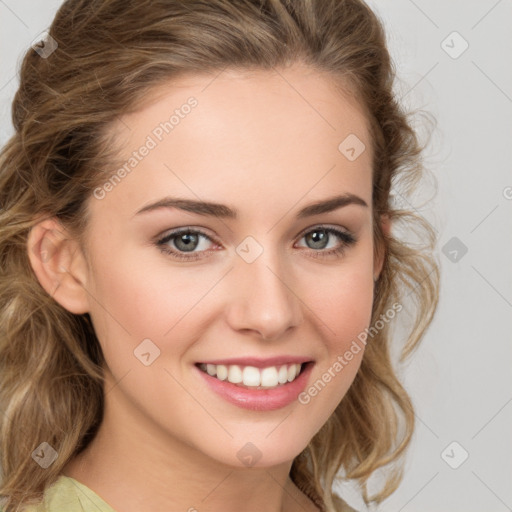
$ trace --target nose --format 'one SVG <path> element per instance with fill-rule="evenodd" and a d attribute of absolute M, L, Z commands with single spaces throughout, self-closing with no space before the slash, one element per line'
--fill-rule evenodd
<path fill-rule="evenodd" d="M 288 330 L 299 325 L 302 321 L 302 302 L 294 288 L 294 281 L 291 272 L 282 264 L 278 264 L 275 258 L 265 257 L 267 250 L 255 262 L 247 263 L 242 260 L 237 261 L 235 268 L 230 277 L 230 297 L 228 303 L 226 315 L 229 325 L 234 329 L 240 331 L 255 331 L 262 339 L 278 339 Z"/>

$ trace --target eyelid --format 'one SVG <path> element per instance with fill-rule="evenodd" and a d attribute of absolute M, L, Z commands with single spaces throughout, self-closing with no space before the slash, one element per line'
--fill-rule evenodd
<path fill-rule="evenodd" d="M 193 226 L 182 226 L 164 232 L 155 238 L 154 244 L 157 245 L 162 252 L 166 252 L 177 259 L 188 260 L 196 260 L 211 256 L 212 249 L 189 253 L 168 248 L 164 249 L 169 241 L 183 233 L 192 233 L 209 240 L 213 243 L 222 246 L 222 244 L 213 236 L 205 232 L 205 228 Z M 302 230 L 295 238 L 299 240 L 309 233 L 318 230 L 324 230 L 338 237 L 341 241 L 337 248 L 333 248 L 326 250 L 317 250 L 304 247 L 300 249 L 308 250 L 315 254 L 315 257 L 328 257 L 329 254 L 337 252 L 343 254 L 345 249 L 356 243 L 358 239 L 353 232 L 344 227 L 330 225 L 321 224 L 314 224 Z"/>
<path fill-rule="evenodd" d="M 211 234 L 207 228 L 191 225 L 187 225 L 176 228 L 172 228 L 164 231 L 160 234 L 156 235 L 153 240 L 156 242 L 171 235 L 177 235 L 184 232 L 195 232 L 208 238 L 218 244 L 221 245 L 216 236 Z M 325 224 L 319 223 L 307 227 L 300 231 L 296 236 L 296 238 L 302 237 L 306 234 L 315 229 L 331 229 L 342 232 L 347 235 L 355 236 L 351 230 L 343 226 L 333 225 L 326 223 Z"/>
<path fill-rule="evenodd" d="M 172 235 L 176 236 L 182 233 L 191 232 L 203 236 L 220 245 L 220 244 L 215 235 L 210 234 L 210 232 L 206 228 L 190 225 L 169 229 L 164 231 L 153 239 L 155 243 L 159 241 Z"/>
<path fill-rule="evenodd" d="M 333 230 L 341 232 L 348 235 L 353 235 L 353 233 L 348 229 L 342 226 L 334 225 L 326 223 L 324 224 L 320 223 L 318 224 L 314 224 L 302 230 L 297 236 L 297 238 L 303 236 L 308 233 L 317 229 Z"/>

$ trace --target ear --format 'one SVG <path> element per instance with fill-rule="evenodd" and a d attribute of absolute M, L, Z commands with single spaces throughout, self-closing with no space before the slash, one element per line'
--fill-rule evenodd
<path fill-rule="evenodd" d="M 374 279 L 376 282 L 379 276 L 382 270 L 385 258 L 386 252 L 386 248 L 383 241 L 378 248 L 377 252 L 377 256 L 374 262 Z M 386 237 L 390 236 L 391 226 L 391 220 L 387 214 L 381 214 L 380 219 L 381 224 L 381 228 L 385 236 Z"/>
<path fill-rule="evenodd" d="M 29 260 L 38 280 L 43 288 L 60 304 L 66 309 L 75 314 L 82 314 L 89 311 L 88 295 L 86 291 L 87 285 L 87 262 L 77 241 L 72 238 L 55 217 L 38 222 L 30 231 L 27 240 L 27 247 Z"/>

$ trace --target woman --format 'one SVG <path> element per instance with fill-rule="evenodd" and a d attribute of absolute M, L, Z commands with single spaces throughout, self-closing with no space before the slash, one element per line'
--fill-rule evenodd
<path fill-rule="evenodd" d="M 354 0 L 177 1 L 67 0 L 58 11 L 46 41 L 26 53 L 12 112 L 16 132 L 1 154 L 1 297 L 0 394 L 4 413 L 1 424 L 3 510 L 97 510 L 127 512 L 138 510 L 354 510 L 332 490 L 336 477 L 358 481 L 366 503 L 379 503 L 396 489 L 402 476 L 399 462 L 411 438 L 415 421 L 411 400 L 397 378 L 391 358 L 392 325 L 409 313 L 414 321 L 402 350 L 402 360 L 415 349 L 434 315 L 438 294 L 438 269 L 432 255 L 434 232 L 419 215 L 395 208 L 391 184 L 411 185 L 421 177 L 420 144 L 392 93 L 393 71 L 380 21 L 363 2 Z M 425 246 L 410 246 L 395 233 L 398 224 L 424 235 Z M 385 465 L 389 476 L 377 493 L 368 494 L 367 479 Z"/>

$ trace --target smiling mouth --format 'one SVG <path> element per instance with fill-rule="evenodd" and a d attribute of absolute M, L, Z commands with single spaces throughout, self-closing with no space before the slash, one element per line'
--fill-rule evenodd
<path fill-rule="evenodd" d="M 314 363 L 310 361 L 305 363 L 292 363 L 260 368 L 253 366 L 212 364 L 198 363 L 196 365 L 200 370 L 217 379 L 222 381 L 226 381 L 243 388 L 252 389 L 271 389 L 280 387 L 294 381 L 305 369 L 309 365 Z"/>

